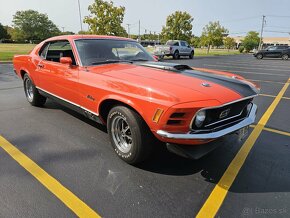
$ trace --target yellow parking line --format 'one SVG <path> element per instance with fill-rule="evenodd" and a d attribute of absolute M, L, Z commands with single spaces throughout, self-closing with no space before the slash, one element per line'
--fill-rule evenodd
<path fill-rule="evenodd" d="M 100 217 L 98 214 L 82 201 L 75 195 L 54 178 L 51 176 L 33 161 L 18 149 L 10 143 L 4 138 L 0 134 L 0 146 L 16 161 L 24 168 L 33 176 L 44 186 L 58 198 L 79 217 Z"/>
<path fill-rule="evenodd" d="M 224 200 L 227 194 L 229 189 L 233 183 L 237 175 L 254 144 L 261 133 L 264 127 L 286 91 L 290 83 L 286 83 L 272 103 L 262 117 L 239 151 L 230 164 L 223 175 L 198 213 L 196 217 L 214 217 L 218 211 Z"/>
<path fill-rule="evenodd" d="M 279 134 L 281 135 L 290 136 L 290 132 L 283 131 L 271 128 L 265 127 L 264 126 L 263 130 Z M 255 125 L 251 125 L 250 127 L 255 128 Z"/>

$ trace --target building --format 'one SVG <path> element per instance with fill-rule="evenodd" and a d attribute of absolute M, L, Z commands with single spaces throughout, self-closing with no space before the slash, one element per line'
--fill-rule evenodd
<path fill-rule="evenodd" d="M 262 47 L 265 48 L 269 46 L 276 45 L 290 45 L 290 36 L 288 37 L 263 37 L 263 43 Z M 238 36 L 234 37 L 231 38 L 234 38 L 237 46 L 237 48 L 241 45 L 242 41 L 244 38 L 244 36 Z"/>

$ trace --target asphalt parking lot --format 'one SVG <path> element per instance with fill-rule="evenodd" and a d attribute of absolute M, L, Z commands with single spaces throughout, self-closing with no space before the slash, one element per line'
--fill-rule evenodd
<path fill-rule="evenodd" d="M 25 99 L 21 80 L 16 77 L 11 64 L 0 64 L 0 136 L 0 217 L 69 217 L 97 215 L 104 217 L 194 217 L 198 215 L 202 217 L 290 217 L 290 86 L 290 61 L 283 61 L 279 59 L 257 60 L 250 55 L 237 55 L 233 56 L 199 57 L 192 60 L 184 59 L 176 61 L 190 66 L 234 72 L 261 85 L 261 95 L 254 99 L 259 108 L 255 125 L 251 126 L 249 138 L 241 141 L 234 135 L 228 136 L 223 142 L 221 146 L 208 155 L 197 161 L 181 158 L 160 148 L 150 160 L 134 167 L 123 162 L 113 153 L 105 128 L 51 101 L 47 102 L 43 108 L 31 107 Z"/>

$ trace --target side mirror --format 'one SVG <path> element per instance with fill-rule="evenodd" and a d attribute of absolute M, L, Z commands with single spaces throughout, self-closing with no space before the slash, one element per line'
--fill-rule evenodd
<path fill-rule="evenodd" d="M 65 64 L 71 66 L 72 65 L 72 61 L 71 57 L 61 57 L 60 59 L 60 63 Z"/>
<path fill-rule="evenodd" d="M 191 46 L 189 45 L 186 47 L 191 48 Z"/>

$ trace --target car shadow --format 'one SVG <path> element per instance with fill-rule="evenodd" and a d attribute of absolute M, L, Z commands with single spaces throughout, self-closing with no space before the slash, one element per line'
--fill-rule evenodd
<path fill-rule="evenodd" d="M 89 119 L 83 115 L 62 105 L 49 99 L 48 99 L 44 106 L 41 108 L 46 109 L 61 110 L 82 121 L 94 127 L 103 132 L 107 133 L 107 127 L 94 121 Z"/>
<path fill-rule="evenodd" d="M 200 159 L 196 160 L 185 158 L 172 153 L 167 150 L 165 143 L 160 142 L 156 141 L 153 146 L 154 148 L 151 156 L 145 161 L 136 165 L 137 168 L 143 171 L 160 174 L 167 175 L 182 176 L 195 174 L 200 172 L 203 177 L 205 177 L 205 180 L 213 183 L 217 181 L 225 170 L 239 149 L 241 145 L 241 141 L 238 140 L 236 135 L 232 135 L 226 136 L 220 144 L 216 149 Z M 43 109 L 61 110 L 86 123 L 94 127 L 103 132 L 107 133 L 106 127 L 93 121 L 74 111 L 55 102 L 49 99 L 44 106 Z M 114 153 L 113 149 L 111 152 L 114 158 L 118 158 Z"/>
<path fill-rule="evenodd" d="M 237 135 L 233 134 L 223 138 L 223 139 L 219 141 L 220 146 L 203 157 L 197 160 L 182 157 L 168 151 L 165 145 L 161 143 L 157 144 L 157 149 L 154 149 L 154 153 L 148 161 L 138 164 L 137 167 L 142 170 L 165 175 L 170 175 L 179 176 L 190 175 L 195 174 L 200 172 L 205 179 L 205 180 L 213 183 L 217 182 L 217 178 L 220 178 L 223 173 L 241 146 L 243 141 L 240 141 L 237 136 Z"/>

